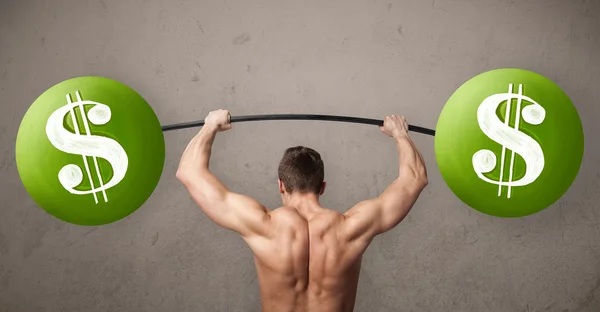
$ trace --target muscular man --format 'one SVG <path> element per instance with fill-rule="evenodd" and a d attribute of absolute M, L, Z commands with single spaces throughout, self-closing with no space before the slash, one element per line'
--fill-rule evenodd
<path fill-rule="evenodd" d="M 231 129 L 228 110 L 218 110 L 209 113 L 204 126 L 188 145 L 181 159 L 177 176 L 206 215 L 217 224 L 240 234 L 254 253 L 260 289 L 263 312 L 312 312 L 323 311 L 332 312 L 353 311 L 363 254 L 374 237 L 393 228 L 403 220 L 428 182 L 424 161 L 408 135 L 408 126 L 404 118 L 394 115 L 385 117 L 382 132 L 394 139 L 399 155 L 399 176 L 379 197 L 362 201 L 343 214 L 321 207 L 318 197 L 323 194 L 325 188 L 323 163 L 318 153 L 312 149 L 300 146 L 287 149 L 280 163 L 278 184 L 283 206 L 271 211 L 250 197 L 232 192 L 215 176 L 209 171 L 209 161 L 212 145 L 217 132 Z"/>

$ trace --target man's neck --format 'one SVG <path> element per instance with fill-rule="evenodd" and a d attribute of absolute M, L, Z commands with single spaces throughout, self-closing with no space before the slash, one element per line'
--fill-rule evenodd
<path fill-rule="evenodd" d="M 295 208 L 304 218 L 308 220 L 310 219 L 323 208 L 320 205 L 318 196 L 315 194 L 293 194 L 287 201 L 286 206 Z"/>

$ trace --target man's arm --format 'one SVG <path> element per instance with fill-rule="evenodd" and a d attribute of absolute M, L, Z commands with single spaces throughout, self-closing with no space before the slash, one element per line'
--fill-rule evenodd
<path fill-rule="evenodd" d="M 209 171 L 209 163 L 213 141 L 217 132 L 231 129 L 228 119 L 229 113 L 223 109 L 215 112 L 211 112 L 205 121 L 205 125 L 191 141 L 183 153 L 176 176 L 185 186 L 195 201 L 211 220 L 221 226 L 234 231 L 246 237 L 257 235 L 266 236 L 270 216 L 266 208 L 250 197 L 229 191 L 221 181 Z"/>
<path fill-rule="evenodd" d="M 408 213 L 416 201 L 421 192 L 428 183 L 424 160 L 407 133 L 408 127 L 404 118 L 393 116 L 387 117 L 381 130 L 395 139 L 399 156 L 399 177 L 387 187 L 385 191 L 377 198 L 366 200 L 359 203 L 344 214 L 345 218 L 344 232 L 349 240 L 363 239 L 370 240 L 375 236 L 390 230 L 400 223 Z"/>

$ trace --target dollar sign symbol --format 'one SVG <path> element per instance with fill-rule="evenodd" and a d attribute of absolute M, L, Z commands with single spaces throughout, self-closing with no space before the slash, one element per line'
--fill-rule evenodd
<path fill-rule="evenodd" d="M 77 102 L 72 103 L 70 95 L 66 94 L 67 104 L 53 112 L 46 123 L 46 135 L 53 146 L 66 153 L 81 155 L 91 187 L 91 190 L 78 190 L 74 189 L 83 181 L 83 174 L 81 168 L 75 164 L 67 164 L 58 172 L 58 178 L 62 186 L 70 193 L 80 195 L 92 193 L 97 205 L 98 201 L 96 193 L 101 191 L 105 202 L 108 201 L 106 190 L 118 184 L 124 177 L 127 171 L 128 163 L 128 157 L 122 146 L 115 140 L 102 136 L 92 135 L 88 123 L 88 119 L 92 124 L 99 125 L 106 124 L 111 118 L 111 110 L 107 105 L 92 101 L 83 101 L 78 91 L 76 91 Z M 110 163 L 113 173 L 112 179 L 105 184 L 98 165 L 97 157 L 101 157 Z M 100 186 L 95 188 L 87 158 L 92 156 L 96 173 Z M 74 110 L 75 107 L 79 107 L 85 130 L 85 134 L 81 134 Z M 67 114 L 70 114 L 75 133 L 71 132 L 64 128 L 63 121 Z M 83 105 L 95 105 L 88 111 L 87 118 Z"/>
<path fill-rule="evenodd" d="M 544 155 L 541 147 L 536 140 L 518 130 L 521 117 L 526 122 L 533 125 L 537 125 L 543 122 L 545 115 L 545 109 L 531 98 L 523 95 L 523 85 L 520 83 L 518 94 L 513 93 L 513 85 L 509 84 L 508 93 L 495 94 L 488 97 L 480 104 L 477 113 L 478 124 L 485 135 L 502 146 L 500 173 L 499 181 L 491 180 L 482 174 L 492 171 L 497 165 L 496 156 L 492 151 L 485 149 L 480 150 L 473 155 L 472 160 L 473 167 L 479 178 L 489 183 L 498 184 L 498 197 L 502 192 L 502 186 L 508 186 L 507 198 L 511 197 L 511 187 L 528 185 L 538 178 L 544 167 Z M 515 153 L 519 154 L 524 160 L 526 164 L 526 171 L 523 177 L 516 181 L 512 181 Z M 511 150 L 511 156 L 508 181 L 503 180 L 505 156 L 506 149 Z M 514 128 L 509 126 L 511 101 L 517 98 L 516 116 Z M 504 101 L 507 101 L 505 119 L 503 123 L 496 114 L 497 107 Z M 521 102 L 524 100 L 532 103 L 521 110 Z"/>

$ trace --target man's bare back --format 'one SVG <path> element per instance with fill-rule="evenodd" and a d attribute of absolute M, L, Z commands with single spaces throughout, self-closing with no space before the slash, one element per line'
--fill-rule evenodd
<path fill-rule="evenodd" d="M 399 176 L 379 197 L 362 201 L 343 214 L 320 206 L 317 194 L 289 194 L 280 180 L 281 195 L 286 197 L 283 207 L 270 211 L 248 196 L 232 193 L 208 170 L 210 151 L 216 132 L 230 129 L 227 110 L 210 113 L 205 122 L 205 128 L 191 141 L 183 155 L 177 175 L 206 214 L 219 225 L 239 233 L 254 253 L 263 308 L 263 312 L 301 312 L 312 311 L 342 312 L 353 311 L 355 302 L 363 253 L 374 237 L 392 229 L 404 219 L 427 183 L 424 161 L 407 134 L 407 125 L 404 118 L 393 115 L 385 118 L 383 132 L 396 140 L 399 154 Z"/>
<path fill-rule="evenodd" d="M 295 311 L 353 311 L 359 277 L 362 254 L 368 245 L 357 241 L 351 243 L 341 231 L 345 216 L 335 211 L 322 208 L 314 213 L 309 220 L 292 207 L 283 207 L 272 211 L 271 216 L 273 230 L 272 237 L 251 239 L 246 241 L 254 253 L 264 311 Z"/>

